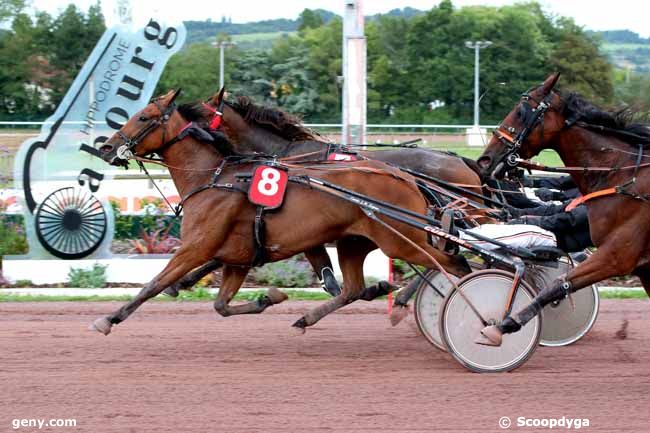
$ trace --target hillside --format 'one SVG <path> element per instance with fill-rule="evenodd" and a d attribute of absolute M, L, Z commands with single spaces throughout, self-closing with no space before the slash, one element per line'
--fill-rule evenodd
<path fill-rule="evenodd" d="M 650 38 L 642 38 L 637 33 L 627 30 L 613 30 L 609 31 L 591 32 L 589 33 L 602 41 L 601 49 L 618 68 L 625 69 L 629 68 L 637 72 L 650 72 Z"/>

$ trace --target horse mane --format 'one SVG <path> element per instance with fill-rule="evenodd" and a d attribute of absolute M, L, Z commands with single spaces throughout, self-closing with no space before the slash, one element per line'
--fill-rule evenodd
<path fill-rule="evenodd" d="M 181 104 L 177 106 L 177 110 L 182 117 L 189 122 L 193 122 L 197 125 L 207 134 L 212 137 L 212 141 L 205 140 L 201 140 L 201 137 L 195 137 L 201 141 L 211 145 L 223 156 L 227 156 L 240 155 L 235 150 L 233 145 L 224 133 L 210 129 L 208 124 L 208 120 L 213 113 L 201 102 L 193 102 L 191 103 Z"/>
<path fill-rule="evenodd" d="M 226 104 L 242 116 L 247 123 L 254 124 L 263 128 L 290 141 L 307 141 L 311 140 L 320 141 L 320 137 L 315 133 L 302 125 L 299 118 L 275 107 L 267 107 L 255 104 L 249 97 L 243 96 L 239 96 L 233 101 L 226 101 Z"/>
<path fill-rule="evenodd" d="M 564 114 L 567 118 L 606 128 L 605 133 L 616 135 L 624 141 L 632 145 L 650 145 L 650 125 L 646 117 L 641 113 L 630 108 L 626 108 L 613 112 L 606 111 L 593 104 L 577 93 L 572 92 L 560 94 L 565 101 Z"/>

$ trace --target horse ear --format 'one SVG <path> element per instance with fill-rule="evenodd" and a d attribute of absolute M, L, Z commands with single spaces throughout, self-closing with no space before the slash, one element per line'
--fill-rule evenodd
<path fill-rule="evenodd" d="M 556 72 L 547 77 L 542 86 L 544 95 L 546 95 L 550 93 L 553 89 L 558 81 L 560 77 L 560 72 Z"/>
<path fill-rule="evenodd" d="M 183 89 L 179 88 L 178 89 L 174 91 L 172 96 L 168 103 L 169 104 L 173 103 L 176 98 L 181 94 L 182 90 Z"/>

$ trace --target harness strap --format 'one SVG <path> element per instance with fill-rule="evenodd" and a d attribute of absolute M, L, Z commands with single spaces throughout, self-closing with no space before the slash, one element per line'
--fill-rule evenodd
<path fill-rule="evenodd" d="M 252 263 L 252 267 L 262 266 L 266 261 L 265 236 L 265 225 L 263 217 L 264 215 L 264 206 L 258 206 L 256 212 L 254 223 L 254 241 L 255 255 Z"/>
<path fill-rule="evenodd" d="M 565 208 L 565 212 L 570 212 L 578 206 L 590 200 L 600 197 L 617 194 L 619 192 L 617 187 L 613 187 L 601 190 L 600 190 L 586 194 L 571 201 L 567 207 Z"/>

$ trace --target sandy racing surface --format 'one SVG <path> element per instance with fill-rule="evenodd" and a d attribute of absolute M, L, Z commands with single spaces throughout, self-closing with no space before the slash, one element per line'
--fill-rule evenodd
<path fill-rule="evenodd" d="M 429 432 L 433 431 L 466 432 L 504 431 L 497 426 L 500 416 L 512 418 L 511 431 L 550 431 L 542 428 L 516 428 L 516 418 L 589 418 L 590 426 L 579 431 L 650 431 L 650 414 L 647 410 L 650 393 L 650 301 L 605 301 L 594 329 L 584 340 L 567 348 L 539 348 L 528 363 L 513 373 L 480 376 L 466 371 L 445 354 L 436 350 L 417 334 L 412 319 L 392 329 L 385 314 L 385 301 L 353 305 L 326 319 L 302 336 L 296 336 L 288 329 L 301 312 L 317 303 L 295 302 L 273 307 L 261 316 L 217 318 L 210 303 L 149 303 L 107 337 L 85 329 L 92 320 L 116 308 L 121 303 L 0 303 L 0 431 L 115 432 Z M 12 418 L 75 418 L 78 427 L 12 429 Z M 630 320 L 625 340 L 615 336 L 624 319 Z"/>

